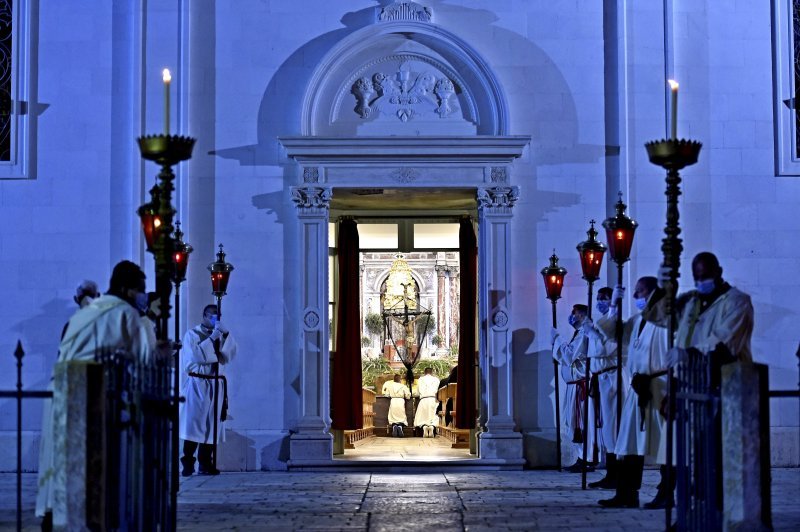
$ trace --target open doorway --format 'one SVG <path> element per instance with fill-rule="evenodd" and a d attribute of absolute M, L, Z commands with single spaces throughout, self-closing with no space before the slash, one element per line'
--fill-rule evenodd
<path fill-rule="evenodd" d="M 360 393 L 363 424 L 358 428 L 334 430 L 334 457 L 341 460 L 430 462 L 468 460 L 478 456 L 470 450 L 471 430 L 457 427 L 455 416 L 458 399 L 458 356 L 461 339 L 461 259 L 459 249 L 459 230 L 468 212 L 409 214 L 350 210 L 344 219 L 354 221 L 358 235 L 358 333 L 361 370 Z M 341 347 L 340 301 L 339 240 L 342 217 L 332 217 L 329 246 L 330 326 L 331 375 L 336 375 L 337 349 Z M 334 395 L 342 391 L 331 381 L 332 408 L 341 403 Z"/>

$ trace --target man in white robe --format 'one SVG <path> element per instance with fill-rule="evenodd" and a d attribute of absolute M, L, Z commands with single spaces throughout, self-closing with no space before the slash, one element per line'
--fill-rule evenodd
<path fill-rule="evenodd" d="M 415 415 L 414 426 L 423 428 L 423 437 L 433 437 L 435 434 L 435 427 L 438 422 L 437 408 L 438 404 L 436 397 L 439 386 L 439 379 L 432 375 L 432 368 L 429 367 L 424 369 L 424 374 L 418 381 L 418 391 L 420 399 Z"/>
<path fill-rule="evenodd" d="M 94 299 L 86 297 L 80 298 L 79 304 L 90 299 L 85 305 L 72 316 L 63 332 L 55 372 L 62 366 L 71 363 L 87 363 L 95 361 L 95 356 L 120 350 L 145 363 L 150 362 L 154 356 L 155 339 L 149 320 L 142 319 L 139 307 L 146 304 L 145 275 L 137 265 L 129 261 L 121 261 L 113 270 L 107 294 Z M 68 442 L 54 436 L 64 433 L 70 404 L 67 390 L 62 389 L 60 381 L 52 384 L 53 391 L 52 408 L 47 400 L 43 413 L 43 425 L 38 476 L 39 482 L 35 513 L 44 519 L 42 526 L 46 528 L 51 523 L 58 527 L 66 526 L 66 508 L 60 506 L 65 503 L 63 494 L 66 489 L 66 471 L 62 468 L 64 461 L 55 459 L 58 454 L 63 455 Z"/>
<path fill-rule="evenodd" d="M 410 391 L 401 381 L 401 375 L 395 374 L 393 380 L 385 383 L 382 390 L 382 394 L 391 398 L 388 414 L 388 422 L 390 427 L 392 427 L 392 435 L 396 437 L 403 437 L 403 426 L 408 426 L 405 404 L 405 400 L 411 397 Z"/>
<path fill-rule="evenodd" d="M 619 433 L 617 437 L 615 451 L 617 463 L 616 495 L 612 498 L 599 501 L 600 505 L 607 507 L 638 507 L 644 462 L 655 460 L 664 428 L 664 421 L 659 412 L 659 408 L 666 389 L 664 356 L 666 352 L 667 340 L 666 330 L 646 321 L 640 312 L 623 322 L 623 345 L 627 346 L 627 369 L 632 376 L 628 386 L 632 386 L 624 397 Z M 635 305 L 638 311 L 643 311 L 649 303 L 656 303 L 663 294 L 657 287 L 656 277 L 642 277 L 637 281 L 633 293 Z M 606 334 L 614 334 L 615 324 L 597 322 Z M 621 299 L 623 288 L 619 286 L 614 293 L 620 295 L 614 301 Z M 615 316 L 620 310 L 615 306 L 611 313 Z"/>
<path fill-rule="evenodd" d="M 591 377 L 590 392 L 594 395 L 590 400 L 595 407 L 595 413 L 599 413 L 599 422 L 589 429 L 599 432 L 597 442 L 599 448 L 605 453 L 606 475 L 600 480 L 588 484 L 589 488 L 616 489 L 617 467 L 615 449 L 617 438 L 617 370 L 617 358 L 615 337 L 616 321 L 616 314 L 611 312 L 608 304 L 612 301 L 613 291 L 608 287 L 599 289 L 597 309 L 600 313 L 596 325 L 589 319 L 585 320 L 582 326 L 587 337 L 597 340 L 590 343 L 587 352 L 590 362 Z M 619 392 L 624 394 L 625 389 Z"/>
<path fill-rule="evenodd" d="M 599 337 L 587 338 L 581 326 L 588 313 L 587 305 L 574 305 L 568 321 L 574 331 L 572 338 L 568 341 L 563 338 L 557 329 L 553 328 L 551 332 L 551 338 L 553 345 L 552 357 L 561 365 L 561 375 L 567 385 L 563 407 L 562 417 L 573 445 L 575 454 L 578 458 L 573 465 L 564 469 L 569 472 L 581 472 L 584 466 L 583 453 L 583 439 L 587 437 L 587 471 L 594 471 L 594 430 L 585 430 L 583 423 L 584 398 L 589 389 L 585 379 L 586 363 L 590 343 L 594 344 L 591 349 L 595 352 L 603 350 Z M 592 427 L 595 422 L 594 412 L 590 402 L 588 416 L 588 427 Z"/>
<path fill-rule="evenodd" d="M 180 438 L 184 440 L 182 463 L 183 467 L 182 476 L 190 476 L 194 473 L 195 452 L 198 448 L 199 474 L 218 475 L 219 471 L 213 464 L 214 442 L 214 425 L 216 416 L 217 434 L 217 444 L 225 441 L 224 421 L 227 417 L 227 380 L 220 379 L 216 384 L 214 375 L 224 376 L 224 368 L 236 355 L 237 345 L 233 336 L 219 318 L 217 305 L 205 305 L 201 324 L 187 331 L 183 339 L 183 350 L 181 354 L 183 386 L 182 390 L 185 400 L 180 407 Z M 219 392 L 215 411 L 215 388 Z"/>
<path fill-rule="evenodd" d="M 754 313 L 750 296 L 732 286 L 723 279 L 723 270 L 716 256 L 709 252 L 701 252 L 692 259 L 692 270 L 695 289 L 677 297 L 676 308 L 678 326 L 675 333 L 674 346 L 665 356 L 665 365 L 671 368 L 689 357 L 686 349 L 693 348 L 708 356 L 720 343 L 739 361 L 752 361 L 751 339 L 754 322 Z M 664 507 L 665 503 L 673 493 L 676 479 L 675 468 L 671 465 L 670 486 L 666 486 L 665 475 L 667 466 L 666 454 L 667 440 L 662 437 L 657 460 L 662 466 L 662 479 L 656 499 L 644 506 L 652 508 Z M 667 328 L 669 318 L 663 301 L 645 311 L 645 317 L 660 326 Z M 659 282 L 663 283 L 668 280 L 668 270 L 662 267 L 659 272 Z"/>

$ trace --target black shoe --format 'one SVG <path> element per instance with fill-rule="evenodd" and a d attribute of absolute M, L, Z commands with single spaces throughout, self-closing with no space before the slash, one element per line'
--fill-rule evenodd
<path fill-rule="evenodd" d="M 639 508 L 639 501 L 638 492 L 627 495 L 616 494 L 613 498 L 598 501 L 598 504 L 603 507 L 610 508 Z"/>
<path fill-rule="evenodd" d="M 585 462 L 579 457 L 573 465 L 563 468 L 564 471 L 572 473 L 580 473 L 583 471 Z M 586 472 L 595 472 L 595 465 L 591 463 L 586 465 Z"/>
<path fill-rule="evenodd" d="M 204 467 L 200 466 L 198 473 L 201 475 L 218 475 L 220 474 L 220 470 L 212 466 Z"/>
<path fill-rule="evenodd" d="M 181 475 L 184 477 L 188 477 L 192 476 L 194 472 L 193 469 L 185 468 L 185 466 L 182 470 Z"/>
<path fill-rule="evenodd" d="M 616 490 L 616 481 L 607 476 L 599 481 L 589 483 L 588 486 L 590 488 L 597 489 L 601 489 Z"/>
<path fill-rule="evenodd" d="M 42 532 L 52 532 L 53 528 L 53 512 L 46 512 L 42 520 L 41 524 L 41 528 Z"/>
<path fill-rule="evenodd" d="M 180 460 L 183 467 L 182 472 L 182 476 L 187 477 L 191 476 L 194 472 L 195 457 L 191 457 L 183 456 Z"/>
<path fill-rule="evenodd" d="M 659 491 L 653 500 L 643 505 L 643 509 L 665 509 L 668 499 L 666 495 L 663 492 Z M 671 501 L 671 506 L 674 507 L 674 501 Z"/>

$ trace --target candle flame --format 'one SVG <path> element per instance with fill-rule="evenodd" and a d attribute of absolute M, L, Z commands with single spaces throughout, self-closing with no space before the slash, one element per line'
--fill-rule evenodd
<path fill-rule="evenodd" d="M 164 83 L 170 83 L 172 78 L 169 69 L 165 68 L 162 72 L 162 78 Z"/>
<path fill-rule="evenodd" d="M 668 81 L 668 85 L 669 84 L 672 91 L 677 91 L 679 87 L 679 83 L 676 81 L 671 79 L 669 80 Z"/>

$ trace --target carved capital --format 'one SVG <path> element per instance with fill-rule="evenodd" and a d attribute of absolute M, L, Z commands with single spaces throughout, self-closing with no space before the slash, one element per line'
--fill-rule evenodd
<path fill-rule="evenodd" d="M 479 188 L 477 191 L 477 198 L 479 210 L 486 211 L 495 214 L 510 214 L 512 208 L 518 199 L 519 195 L 519 188 L 515 186 L 509 187 L 501 187 Z"/>
<path fill-rule="evenodd" d="M 303 167 L 303 183 L 319 183 L 319 171 L 318 167 Z"/>
<path fill-rule="evenodd" d="M 292 187 L 291 191 L 292 195 L 292 200 L 295 204 L 297 208 L 303 210 L 323 212 L 327 213 L 332 195 L 332 191 L 330 188 L 318 187 Z"/>

